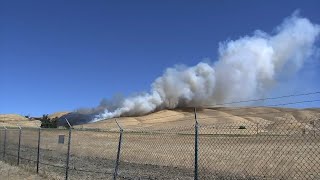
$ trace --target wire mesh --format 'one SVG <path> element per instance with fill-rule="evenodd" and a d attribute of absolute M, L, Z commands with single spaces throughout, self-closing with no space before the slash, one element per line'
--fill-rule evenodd
<path fill-rule="evenodd" d="M 288 119 L 286 119 L 281 122 L 277 122 L 265 124 L 254 124 L 250 123 L 230 124 L 226 125 L 222 124 L 214 126 L 205 126 L 200 128 L 200 146 L 199 150 L 200 158 L 200 179 L 320 179 L 320 139 L 314 128 L 310 128 L 310 122 L 293 122 Z"/>
<path fill-rule="evenodd" d="M 119 177 L 123 178 L 144 179 L 192 179 L 193 177 L 194 135 L 186 133 L 187 128 L 184 128 L 184 132 L 180 134 L 175 130 L 153 131 L 128 131 L 124 130 L 119 171 Z M 192 132 L 193 127 L 189 127 L 189 132 Z"/>
<path fill-rule="evenodd" d="M 72 133 L 71 147 L 70 164 L 70 179 L 112 179 L 114 169 L 118 142 L 118 138 L 119 132 L 105 131 L 104 132 L 91 130 L 84 131 L 80 130 L 73 130 Z"/>
<path fill-rule="evenodd" d="M 47 175 L 56 179 L 63 179 L 65 178 L 66 166 L 67 152 L 68 144 L 68 130 L 58 129 L 41 129 L 40 155 L 40 164 L 39 173 Z M 64 141 L 63 143 L 59 143 L 59 136 L 63 136 L 64 137 Z"/>
<path fill-rule="evenodd" d="M 215 114 L 204 117 L 199 117 L 198 154 L 199 179 L 306 179 L 315 180 L 320 179 L 320 122 L 319 117 L 299 117 L 298 121 L 285 114 L 278 115 L 271 119 L 266 116 L 264 121 L 255 119 L 253 115 L 247 112 L 251 117 L 243 115 L 242 120 L 237 120 L 241 123 L 233 123 L 227 118 L 220 115 L 218 122 Z M 194 179 L 195 153 L 195 127 L 190 120 L 189 124 L 167 128 L 146 128 L 124 129 L 121 144 L 120 161 L 117 179 Z M 112 179 L 116 163 L 120 131 L 115 129 L 106 131 L 85 129 L 72 129 L 69 171 L 69 179 Z M 40 173 L 55 179 L 65 179 L 69 129 L 41 129 L 40 154 Z M 20 165 L 34 172 L 36 167 L 39 129 L 22 128 L 21 133 L 20 156 Z M 16 165 L 18 160 L 19 128 L 9 128 L 0 130 L 0 158 L 3 158 L 5 131 L 6 133 L 6 151 L 4 161 L 11 164 Z M 191 116 L 185 118 L 195 119 Z M 236 112 L 229 112 L 229 115 Z"/>
<path fill-rule="evenodd" d="M 1 129 L 0 127 L 0 160 L 4 161 L 3 152 L 4 154 L 4 137 L 5 129 L 3 128 Z"/>
<path fill-rule="evenodd" d="M 6 145 L 5 156 L 4 161 L 12 165 L 16 165 L 18 160 L 18 151 L 19 133 L 19 129 L 15 128 L 8 128 L 6 131 Z"/>
<path fill-rule="evenodd" d="M 21 138 L 20 157 L 20 164 L 29 170 L 34 171 L 32 172 L 36 171 L 37 157 L 38 137 L 38 129 L 22 128 L 21 133 Z"/>

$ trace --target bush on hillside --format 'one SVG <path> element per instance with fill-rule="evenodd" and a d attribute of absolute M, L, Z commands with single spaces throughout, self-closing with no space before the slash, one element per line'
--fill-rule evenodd
<path fill-rule="evenodd" d="M 56 118 L 50 119 L 48 115 L 49 114 L 44 114 L 40 120 L 41 122 L 41 128 L 57 128 L 57 124 L 58 118 Z"/>

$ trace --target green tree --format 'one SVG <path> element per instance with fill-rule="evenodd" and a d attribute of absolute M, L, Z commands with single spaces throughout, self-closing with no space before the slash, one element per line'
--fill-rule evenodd
<path fill-rule="evenodd" d="M 41 119 L 40 122 L 41 120 L 41 128 L 57 128 L 57 124 L 58 118 L 56 117 L 52 119 L 49 118 L 48 114 L 44 114 Z"/>

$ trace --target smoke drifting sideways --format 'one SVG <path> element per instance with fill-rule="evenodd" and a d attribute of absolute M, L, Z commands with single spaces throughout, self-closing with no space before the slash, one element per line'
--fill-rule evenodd
<path fill-rule="evenodd" d="M 69 127 L 66 121 L 66 118 L 72 126 L 90 123 L 92 120 L 96 118 L 97 114 L 105 113 L 104 112 L 106 109 L 111 110 L 115 110 L 120 106 L 124 99 L 123 95 L 117 94 L 119 95 L 114 95 L 110 100 L 106 99 L 102 99 L 97 107 L 91 108 L 80 108 L 76 110 L 73 112 L 66 114 L 62 116 L 58 119 L 58 126 L 65 126 Z"/>
<path fill-rule="evenodd" d="M 272 89 L 282 76 L 289 77 L 303 67 L 304 63 L 313 56 L 316 50 L 315 43 L 319 36 L 320 30 L 320 26 L 312 23 L 306 18 L 300 17 L 297 13 L 285 19 L 282 24 L 275 28 L 271 35 L 259 30 L 255 31 L 252 36 L 245 36 L 238 39 L 222 42 L 219 45 L 218 54 L 219 52 L 218 60 L 211 64 L 202 62 L 192 67 L 178 66 L 166 69 L 163 75 L 154 81 L 150 92 L 119 100 L 112 104 L 109 109 L 107 106 L 97 111 L 90 113 L 95 115 L 91 122 L 95 122 L 105 119 L 123 116 L 135 116 L 144 115 L 162 109 L 173 109 L 178 107 L 197 106 L 207 106 L 229 102 L 243 100 L 253 98 L 258 98 Z"/>
<path fill-rule="evenodd" d="M 218 60 L 211 64 L 201 62 L 193 67 L 189 67 L 177 66 L 173 68 L 168 68 L 161 77 L 157 78 L 152 85 L 152 90 L 148 93 L 124 99 L 117 108 L 107 109 L 95 117 L 93 121 L 123 116 L 135 116 L 147 114 L 156 110 L 167 109 L 173 109 L 178 107 L 212 105 L 233 101 L 238 101 L 242 99 L 257 98 L 267 92 L 277 83 L 277 79 L 281 76 L 296 73 L 313 54 L 316 50 L 315 43 L 319 36 L 320 30 L 320 26 L 312 23 L 306 18 L 301 17 L 295 13 L 291 16 L 285 19 L 281 25 L 276 28 L 273 34 L 268 34 L 259 30 L 255 31 L 252 36 L 245 36 L 237 40 L 222 42 L 219 46 L 219 56 Z"/>

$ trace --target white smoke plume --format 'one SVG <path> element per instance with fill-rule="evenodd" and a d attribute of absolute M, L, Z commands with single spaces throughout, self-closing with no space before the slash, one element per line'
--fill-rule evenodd
<path fill-rule="evenodd" d="M 261 31 L 257 31 L 251 36 L 246 36 L 236 40 L 219 43 L 219 56 L 218 60 L 211 64 L 201 62 L 193 67 L 183 67 L 179 66 L 166 69 L 163 75 L 154 81 L 150 92 L 140 95 L 128 98 L 123 100 L 120 106 L 112 110 L 105 109 L 105 111 L 96 117 L 94 121 L 113 117 L 141 115 L 162 109 L 172 109 L 177 107 L 209 105 L 258 97 L 268 91 L 276 83 L 278 78 L 284 74 L 293 73 L 298 71 L 313 53 L 315 49 L 315 44 L 320 32 L 320 26 L 312 23 L 307 19 L 294 14 L 288 18 L 279 26 L 275 30 L 272 34 L 268 34 Z"/>

